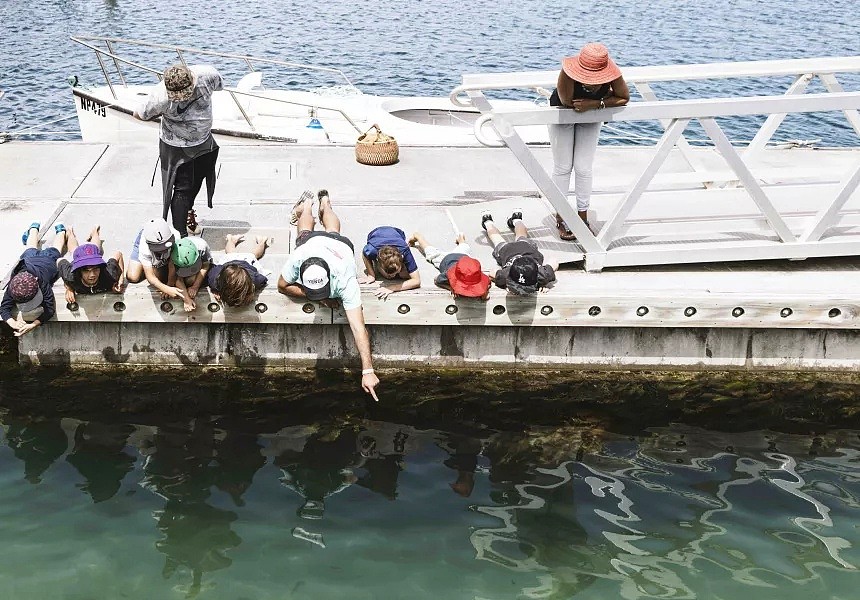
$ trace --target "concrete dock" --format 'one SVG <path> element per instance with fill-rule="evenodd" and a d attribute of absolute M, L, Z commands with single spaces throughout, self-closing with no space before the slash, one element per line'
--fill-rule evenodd
<path fill-rule="evenodd" d="M 860 366 L 860 277 L 860 259 L 850 257 L 622 268 L 583 272 L 579 246 L 558 240 L 551 209 L 507 149 L 403 147 L 398 165 L 372 168 L 355 163 L 352 147 L 230 145 L 222 147 L 213 210 L 207 209 L 202 194 L 196 206 L 203 233 L 218 259 L 227 233 L 271 235 L 275 241 L 261 262 L 270 281 L 253 308 L 223 309 L 202 290 L 196 312 L 184 313 L 180 301 L 164 301 L 145 284 L 130 284 L 124 294 L 80 298 L 77 311 L 65 306 L 61 282 L 56 287 L 58 318 L 20 339 L 20 360 L 26 364 L 113 363 L 163 365 L 286 366 L 354 366 L 358 361 L 344 313 L 309 302 L 297 302 L 276 293 L 277 276 L 294 243 L 295 229 L 289 225 L 289 208 L 304 189 L 328 188 L 346 234 L 360 251 L 370 228 L 386 224 L 423 232 L 436 246 L 452 247 L 455 228 L 464 232 L 487 273 L 496 269 L 478 220 L 482 210 L 491 210 L 501 226 L 514 207 L 522 207 L 525 222 L 546 257 L 563 263 L 557 283 L 547 294 L 521 299 L 494 287 L 489 302 L 456 299 L 432 284 L 437 271 L 416 252 L 423 287 L 379 301 L 367 285 L 363 290 L 364 314 L 371 334 L 375 364 L 381 367 L 460 366 L 530 368 L 699 368 L 852 370 Z M 51 243 L 54 222 L 62 221 L 83 239 L 94 224 L 101 224 L 106 253 L 121 250 L 127 257 L 142 222 L 161 214 L 157 146 L 22 142 L 0 144 L 0 229 L 0 274 L 6 275 L 22 250 L 20 235 L 33 220 L 42 222 L 43 242 Z M 676 244 L 679 253 L 692 245 L 739 237 L 755 242 L 765 229 L 728 173 L 717 187 L 690 175 L 680 154 L 672 154 L 628 221 L 627 245 Z M 860 161 L 859 150 L 769 149 L 762 154 L 760 181 L 791 228 L 799 228 L 816 213 L 816 194 L 839 187 L 841 174 Z M 600 147 L 595 165 L 595 189 L 590 217 L 594 230 L 606 221 L 650 155 L 650 148 Z M 844 205 L 835 237 L 860 240 L 860 192 Z M 698 149 L 698 159 L 719 174 L 718 155 L 710 149 Z M 552 163 L 548 147 L 534 152 L 543 165 Z"/>

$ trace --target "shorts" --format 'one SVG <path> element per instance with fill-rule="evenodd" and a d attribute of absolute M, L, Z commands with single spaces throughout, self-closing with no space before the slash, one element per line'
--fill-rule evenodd
<path fill-rule="evenodd" d="M 254 254 L 250 253 L 236 252 L 226 253 L 224 256 L 224 263 L 234 261 L 243 261 L 247 263 L 252 266 L 256 266 L 258 260 Z"/>
<path fill-rule="evenodd" d="M 132 251 L 131 250 L 130 260 L 140 262 L 139 255 L 139 248 L 143 230 L 141 229 L 138 233 L 133 244 Z"/>
<path fill-rule="evenodd" d="M 467 255 L 471 255 L 471 249 L 468 243 L 461 243 L 451 250 L 443 251 L 434 246 L 426 246 L 424 249 L 425 259 L 431 264 L 439 270 L 440 265 L 445 256 L 452 253 L 459 253 Z"/>
<path fill-rule="evenodd" d="M 346 237 L 338 233 L 334 232 L 321 231 L 301 230 L 296 238 L 295 247 L 298 247 L 307 242 L 311 237 L 324 236 L 339 241 L 347 245 L 354 254 L 354 247 L 351 241 Z"/>
<path fill-rule="evenodd" d="M 35 262 L 49 264 L 55 267 L 57 262 L 62 256 L 58 249 L 52 247 L 44 249 L 28 248 L 21 254 L 21 258 L 28 258 L 30 262 Z"/>
<path fill-rule="evenodd" d="M 532 240 L 524 236 L 520 236 L 513 242 L 502 241 L 495 246 L 492 254 L 498 265 L 504 267 L 510 261 L 513 256 L 536 253 L 542 263 L 543 258 L 538 251 L 536 243 Z"/>

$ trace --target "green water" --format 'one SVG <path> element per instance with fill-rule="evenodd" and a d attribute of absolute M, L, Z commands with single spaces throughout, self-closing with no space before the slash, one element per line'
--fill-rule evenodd
<path fill-rule="evenodd" d="M 144 424 L 60 418 L 37 419 L 6 414 L 0 440 L 0 588 L 3 598 L 464 598 L 856 598 L 860 560 L 860 439 L 857 431 L 838 430 L 816 435 L 761 431 L 726 434 L 683 425 L 650 428 L 633 435 L 577 425 L 503 431 L 462 427 L 452 432 L 359 418 L 290 424 L 288 416 L 274 424 L 258 419 L 205 417 Z"/>

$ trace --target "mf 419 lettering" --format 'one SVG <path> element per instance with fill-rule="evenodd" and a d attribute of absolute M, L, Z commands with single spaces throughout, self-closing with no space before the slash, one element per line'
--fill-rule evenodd
<path fill-rule="evenodd" d="M 84 97 L 80 97 L 80 105 L 83 110 L 92 112 L 102 117 L 106 117 L 106 104 L 93 100 Z"/>

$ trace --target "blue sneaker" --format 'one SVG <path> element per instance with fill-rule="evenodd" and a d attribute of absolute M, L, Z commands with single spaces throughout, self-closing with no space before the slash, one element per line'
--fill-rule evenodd
<path fill-rule="evenodd" d="M 55 223 L 54 228 L 55 234 L 59 234 L 66 231 L 66 229 L 63 223 Z"/>
<path fill-rule="evenodd" d="M 38 231 L 40 228 L 40 222 L 33 222 L 25 232 L 22 236 L 22 244 L 26 246 L 28 242 L 29 237 L 31 229 L 35 229 Z"/>

